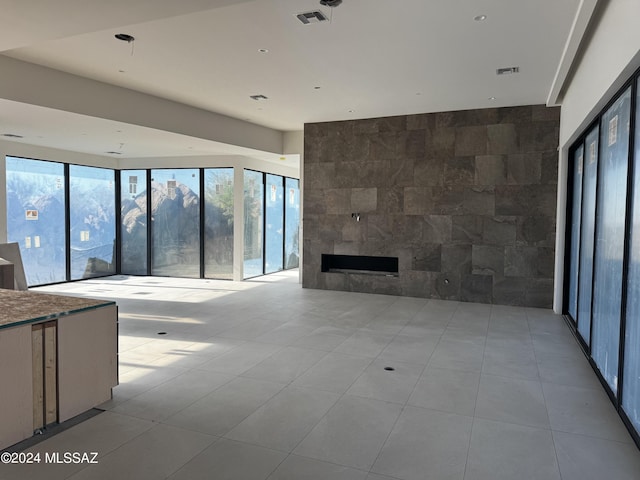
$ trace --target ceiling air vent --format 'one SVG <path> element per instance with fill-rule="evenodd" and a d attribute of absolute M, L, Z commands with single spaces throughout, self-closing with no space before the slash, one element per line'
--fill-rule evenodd
<path fill-rule="evenodd" d="M 496 74 L 499 75 L 505 75 L 517 73 L 519 72 L 519 67 L 514 67 L 499 68 L 496 70 Z"/>
<path fill-rule="evenodd" d="M 318 23 L 329 20 L 323 12 L 319 11 L 313 11 L 311 12 L 301 13 L 296 15 L 299 20 L 305 25 L 313 23 Z"/>

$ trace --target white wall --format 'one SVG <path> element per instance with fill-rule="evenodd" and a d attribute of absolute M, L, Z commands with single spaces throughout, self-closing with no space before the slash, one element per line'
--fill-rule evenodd
<path fill-rule="evenodd" d="M 561 97 L 561 109 L 557 235 L 556 246 L 555 284 L 554 311 L 561 313 L 564 275 L 566 204 L 566 187 L 568 171 L 568 150 L 571 145 L 640 65 L 640 0 L 604 0 L 599 3 L 587 36 L 573 65 L 573 72 L 563 89 Z"/>
<path fill-rule="evenodd" d="M 563 89 L 560 135 L 560 146 L 567 147 L 583 131 L 615 93 L 640 65 L 640 2 L 636 0 L 608 0 L 596 9 L 596 17 L 577 59 L 578 64 L 573 66 L 574 72 Z"/>
<path fill-rule="evenodd" d="M 0 98 L 84 115 L 126 123 L 257 150 L 279 154 L 283 151 L 283 132 L 220 114 L 193 107 L 128 89 L 100 82 L 0 55 Z"/>
<path fill-rule="evenodd" d="M 142 169 L 165 168 L 200 168 L 223 167 L 235 167 L 251 169 L 273 174 L 298 178 L 299 174 L 298 168 L 290 166 L 284 163 L 281 164 L 274 162 L 251 157 L 227 155 L 206 156 L 168 157 L 133 159 L 118 159 L 117 169 Z"/>

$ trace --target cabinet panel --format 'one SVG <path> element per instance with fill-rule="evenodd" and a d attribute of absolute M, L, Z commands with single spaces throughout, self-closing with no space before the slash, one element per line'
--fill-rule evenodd
<path fill-rule="evenodd" d="M 33 431 L 33 415 L 32 400 L 33 396 L 32 377 L 32 370 L 31 325 L 3 330 L 0 335 L 0 374 L 2 397 L 2 408 L 0 408 L 0 449 L 5 448 L 11 445 L 31 436 Z"/>
<path fill-rule="evenodd" d="M 104 402 L 111 398 L 111 389 L 117 385 L 117 306 L 110 306 L 58 318 L 58 325 L 59 421 L 63 422 Z"/>

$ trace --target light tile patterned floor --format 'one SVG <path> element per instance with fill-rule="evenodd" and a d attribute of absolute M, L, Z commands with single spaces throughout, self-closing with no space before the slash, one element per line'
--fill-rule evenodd
<path fill-rule="evenodd" d="M 0 479 L 82 479 L 393 480 L 513 480 L 521 478 L 576 480 L 639 480 L 640 455 L 562 319 L 546 310 L 301 289 L 294 270 L 244 282 L 119 276 L 41 288 L 36 290 L 117 300 L 120 313 L 120 383 L 103 413 L 31 448 L 41 452 L 99 451 L 98 465 L 0 465 Z"/>

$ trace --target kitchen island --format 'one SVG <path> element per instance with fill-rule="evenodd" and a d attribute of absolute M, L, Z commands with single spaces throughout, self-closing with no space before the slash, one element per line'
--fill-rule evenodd
<path fill-rule="evenodd" d="M 32 436 L 35 431 L 54 423 L 61 423 L 110 399 L 112 388 L 118 384 L 117 326 L 118 322 L 117 307 L 114 302 L 84 298 L 0 289 L 0 450 Z"/>

